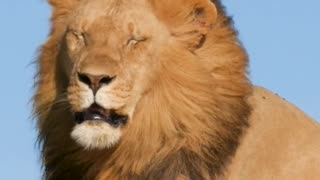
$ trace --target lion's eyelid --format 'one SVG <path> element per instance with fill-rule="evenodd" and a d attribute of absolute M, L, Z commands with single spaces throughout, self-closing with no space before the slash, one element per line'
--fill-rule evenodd
<path fill-rule="evenodd" d="M 69 28 L 68 26 L 67 33 L 71 33 L 77 40 L 82 42 L 86 47 L 87 44 L 87 34 L 83 32 L 76 30 L 72 28 Z"/>
<path fill-rule="evenodd" d="M 134 36 L 130 37 L 130 38 L 127 42 L 128 47 L 129 46 L 133 46 L 138 44 L 138 43 L 146 41 L 148 38 L 146 37 L 132 37 Z"/>

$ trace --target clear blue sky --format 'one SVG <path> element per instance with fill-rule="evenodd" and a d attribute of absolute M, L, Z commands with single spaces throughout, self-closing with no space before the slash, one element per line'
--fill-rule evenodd
<path fill-rule="evenodd" d="M 240 33 L 240 37 L 248 51 L 251 59 L 250 76 L 254 83 L 268 88 L 292 102 L 316 119 L 320 120 L 320 42 L 320 25 L 319 21 L 320 13 L 320 0 L 314 0 L 295 1 L 289 0 L 265 0 L 261 1 L 253 0 L 238 1 L 230 0 L 223 0 L 230 15 L 234 16 L 235 24 Z M 39 151 L 35 145 L 36 135 L 31 118 L 31 104 L 29 103 L 33 90 L 32 85 L 35 66 L 30 63 L 36 58 L 38 46 L 46 39 L 48 32 L 50 10 L 45 0 L 37 0 L 21 1 L 3 0 L 0 4 L 0 20 L 1 24 L 0 33 L 0 52 L 1 56 L 0 77 L 0 94 L 1 99 L 0 110 L 1 114 L 0 141 L 0 180 L 33 180 L 40 179 L 40 170 Z"/>

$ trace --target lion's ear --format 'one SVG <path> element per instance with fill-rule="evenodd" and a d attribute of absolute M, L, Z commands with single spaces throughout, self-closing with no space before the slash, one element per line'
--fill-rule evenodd
<path fill-rule="evenodd" d="M 153 7 L 154 7 L 157 14 L 164 23 L 170 28 L 171 34 L 177 38 L 182 41 L 191 49 L 195 49 L 200 47 L 207 34 L 212 28 L 216 20 L 217 16 L 217 9 L 214 3 L 209 0 L 166 0 L 160 1 L 156 0 L 152 0 Z"/>

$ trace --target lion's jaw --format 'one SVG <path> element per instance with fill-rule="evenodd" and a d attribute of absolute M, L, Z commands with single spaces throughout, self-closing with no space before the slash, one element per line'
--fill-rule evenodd
<path fill-rule="evenodd" d="M 113 20 L 114 14 L 101 13 L 106 11 L 108 3 L 102 5 L 100 0 L 94 2 L 100 4 L 100 8 L 90 9 L 93 3 L 85 4 L 76 11 L 74 17 L 71 22 L 65 36 L 66 51 L 62 53 L 68 62 L 65 66 L 65 71 L 69 77 L 68 98 L 71 109 L 74 114 L 79 113 L 90 112 L 93 106 L 98 106 L 99 111 L 109 111 L 126 119 L 122 122 L 114 124 L 112 119 L 108 121 L 85 117 L 81 121 L 76 123 L 71 133 L 71 137 L 79 144 L 86 149 L 98 149 L 109 148 L 115 145 L 120 139 L 122 133 L 126 128 L 127 121 L 131 120 L 135 110 L 136 105 L 143 93 L 145 93 L 149 83 L 152 79 L 153 70 L 157 64 L 155 56 L 160 49 L 155 45 L 163 43 L 167 33 L 164 27 L 156 19 L 152 13 L 148 15 L 127 10 L 116 15 L 124 20 Z M 109 79 L 107 83 L 102 77 L 96 84 L 98 87 L 92 87 L 96 78 L 102 76 Z M 148 21 L 153 23 L 146 27 L 142 20 Z M 140 22 L 133 21 L 140 18 Z M 104 119 L 110 118 L 105 115 Z M 96 116 L 102 115 L 99 112 Z M 163 34 L 160 36 L 155 34 Z M 153 28 L 155 25 L 157 29 Z"/>
<path fill-rule="evenodd" d="M 122 122 L 118 124 L 111 123 L 100 119 L 98 120 L 88 118 L 76 123 L 71 133 L 71 137 L 80 145 L 86 149 L 100 149 L 112 147 L 114 145 L 119 141 L 121 134 L 121 126 L 126 124 Z M 76 85 L 71 85 L 68 89 L 78 89 L 78 91 L 69 90 L 69 101 L 71 105 L 74 109 L 74 113 L 85 111 L 95 104 L 101 107 L 98 108 L 108 109 L 119 110 L 124 107 L 127 99 L 131 96 L 124 91 L 125 96 L 116 96 L 109 90 L 113 88 L 103 87 L 93 94 L 92 90 L 85 85 L 81 84 Z M 125 116 L 128 116 L 124 108 L 121 113 Z M 133 107 L 127 112 L 132 112 L 134 107 Z M 128 113 L 128 115 L 130 118 L 132 113 Z M 123 97 L 125 98 L 118 98 Z"/>

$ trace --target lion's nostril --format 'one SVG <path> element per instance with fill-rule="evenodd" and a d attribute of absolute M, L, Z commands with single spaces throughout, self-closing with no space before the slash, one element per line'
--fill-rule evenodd
<path fill-rule="evenodd" d="M 85 74 L 78 73 L 78 77 L 79 81 L 80 81 L 89 86 L 91 86 L 91 81 L 89 77 Z"/>
<path fill-rule="evenodd" d="M 86 73 L 78 73 L 78 77 L 79 81 L 87 85 L 93 90 L 94 94 L 96 93 L 99 88 L 103 85 L 106 85 L 110 83 L 114 78 L 106 75 L 93 75 Z"/>
<path fill-rule="evenodd" d="M 106 85 L 110 83 L 113 79 L 113 77 L 106 76 L 104 77 L 101 79 L 100 79 L 99 83 L 102 84 L 106 84 Z"/>

